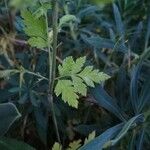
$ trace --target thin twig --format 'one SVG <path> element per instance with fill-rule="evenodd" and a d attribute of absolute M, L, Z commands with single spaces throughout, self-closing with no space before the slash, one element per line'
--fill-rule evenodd
<path fill-rule="evenodd" d="M 38 77 L 44 80 L 50 81 L 49 80 L 49 79 L 43 76 L 38 73 L 33 72 L 26 70 L 25 69 L 25 73 L 27 73 Z"/>

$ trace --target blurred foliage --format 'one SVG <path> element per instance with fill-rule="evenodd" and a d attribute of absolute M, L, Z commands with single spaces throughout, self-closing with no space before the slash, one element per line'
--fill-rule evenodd
<path fill-rule="evenodd" d="M 150 113 L 149 109 L 150 103 L 150 45 L 150 0 L 121 0 L 109 1 L 77 0 L 59 0 L 59 19 L 66 15 L 75 16 L 76 19 L 71 20 L 69 24 L 61 26 L 59 33 L 59 43 L 57 57 L 58 63 L 62 63 L 63 59 L 71 55 L 76 58 L 86 56 L 87 60 L 86 65 L 94 64 L 96 68 L 112 76 L 105 84 L 97 85 L 96 88 L 88 88 L 89 95 L 85 97 L 80 97 L 79 109 L 70 108 L 57 97 L 55 97 L 54 106 L 63 147 L 68 147 L 69 143 L 82 139 L 80 146 L 84 144 L 84 139 L 94 130 L 96 134 L 95 140 L 89 142 L 86 146 L 80 149 L 92 150 L 93 144 L 102 148 L 107 148 L 113 146 L 111 149 L 134 150 L 148 150 L 150 146 Z M 37 149 L 42 150 L 52 147 L 56 140 L 54 125 L 52 124 L 51 109 L 47 115 L 48 106 L 47 101 L 47 93 L 48 85 L 45 80 L 39 80 L 43 77 L 48 78 L 48 63 L 47 59 L 48 55 L 44 49 L 40 49 L 42 45 L 32 48 L 27 42 L 28 37 L 24 33 L 25 25 L 20 12 L 27 9 L 31 12 L 41 14 L 41 8 L 40 1 L 36 0 L 1 0 L 0 3 L 0 92 L 0 103 L 10 102 L 16 105 L 22 116 L 19 121 L 14 124 L 5 136 L 21 140 L 31 145 Z M 49 26 L 52 26 L 52 12 L 50 8 L 48 12 L 49 16 Z M 41 0 L 41 2 L 47 3 L 49 0 Z M 61 149 L 57 142 L 55 146 Z M 38 73 L 35 77 L 34 72 Z M 48 123 L 48 117 L 51 119 Z M 32 34 L 32 30 L 29 32 Z M 37 31 L 37 34 L 41 33 Z"/>

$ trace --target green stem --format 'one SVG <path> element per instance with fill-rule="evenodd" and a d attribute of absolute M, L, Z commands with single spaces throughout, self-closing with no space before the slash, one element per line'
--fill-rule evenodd
<path fill-rule="evenodd" d="M 51 78 L 52 76 L 51 87 L 51 92 L 53 92 L 54 85 L 56 72 L 56 61 L 57 47 L 57 43 L 58 29 L 58 2 L 59 1 L 55 0 L 53 2 L 53 46 L 52 61 L 52 71 Z"/>
<path fill-rule="evenodd" d="M 51 85 L 50 87 L 51 83 L 51 79 L 52 80 L 51 76 L 52 72 L 52 58 L 51 45 L 49 37 L 49 31 L 48 22 L 48 18 L 47 14 L 45 14 L 46 22 L 47 38 L 48 39 L 47 43 L 48 41 L 48 56 L 49 70 L 49 89 L 51 89 Z"/>
<path fill-rule="evenodd" d="M 50 42 L 48 32 L 49 34 L 48 25 L 48 19 L 47 14 L 45 15 L 46 19 L 47 31 L 48 43 L 48 47 L 49 59 L 48 57 L 49 63 L 49 88 L 48 97 L 48 101 L 51 107 L 52 115 L 55 127 L 57 138 L 58 142 L 61 143 L 60 138 L 58 127 L 57 121 L 54 108 L 53 96 L 54 86 L 56 70 L 56 60 L 57 44 L 57 37 L 58 33 L 57 29 L 58 23 L 58 2 L 59 1 L 55 0 L 53 2 L 53 39 L 52 52 L 51 49 L 51 44 Z"/>

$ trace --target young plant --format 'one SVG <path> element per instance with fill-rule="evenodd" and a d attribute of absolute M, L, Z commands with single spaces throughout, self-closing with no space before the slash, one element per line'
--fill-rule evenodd
<path fill-rule="evenodd" d="M 60 139 L 58 131 L 57 123 L 54 111 L 53 104 L 53 93 L 54 91 L 57 96 L 62 95 L 62 99 L 63 101 L 68 103 L 69 105 L 73 107 L 78 108 L 78 104 L 79 94 L 83 96 L 86 96 L 87 92 L 87 86 L 94 87 L 94 83 L 100 83 L 108 79 L 110 77 L 103 72 L 99 72 L 99 70 L 95 70 L 92 66 L 84 67 L 84 65 L 86 61 L 86 57 L 84 57 L 78 58 L 75 62 L 72 57 L 68 57 L 61 63 L 63 64 L 58 66 L 59 75 L 60 76 L 56 77 L 56 64 L 57 42 L 57 38 L 58 32 L 63 26 L 68 24 L 69 22 L 76 21 L 76 17 L 71 15 L 66 15 L 59 19 L 59 25 L 58 22 L 58 2 L 57 0 L 52 3 L 53 9 L 53 23 L 52 28 L 49 28 L 48 23 L 47 11 L 44 10 L 44 15 L 40 15 L 40 17 L 36 18 L 36 14 L 33 13 L 27 10 L 26 10 L 22 12 L 22 16 L 24 20 L 25 28 L 25 32 L 29 37 L 28 43 L 32 46 L 35 47 L 39 48 L 43 48 L 48 52 L 49 58 L 48 57 L 49 63 L 49 88 L 48 99 L 50 104 L 51 104 L 53 112 L 53 117 L 59 142 L 60 142 Z M 43 2 L 42 5 L 44 5 Z M 55 85 L 56 82 L 56 87 Z"/>
<path fill-rule="evenodd" d="M 70 23 L 76 22 L 79 20 L 75 16 L 68 14 L 64 15 L 59 20 L 58 16 L 59 8 L 57 0 L 55 0 L 51 3 L 47 2 L 40 2 L 40 5 L 36 11 L 24 9 L 21 13 L 25 27 L 24 30 L 26 34 L 29 38 L 28 39 L 28 44 L 41 50 L 48 54 L 48 64 L 49 76 L 45 77 L 38 73 L 34 72 L 28 70 L 22 66 L 18 69 L 6 70 L 0 72 L 0 77 L 8 76 L 16 73 L 20 73 L 20 80 L 21 78 L 20 87 L 21 87 L 23 81 L 23 77 L 25 73 L 36 76 L 40 79 L 38 82 L 45 80 L 49 86 L 47 94 L 48 103 L 51 108 L 57 136 L 58 141 L 61 142 L 56 119 L 53 101 L 54 92 L 57 96 L 61 96 L 62 100 L 67 103 L 74 108 L 78 108 L 79 98 L 81 96 L 87 96 L 87 88 L 90 87 L 94 88 L 94 83 L 101 83 L 109 78 L 108 75 L 95 69 L 91 66 L 85 66 L 86 61 L 86 57 L 81 57 L 75 60 L 74 60 L 72 56 L 66 57 L 58 67 L 58 75 L 56 78 L 56 72 L 57 66 L 56 60 L 58 44 L 58 40 L 57 38 L 58 34 L 64 26 L 70 27 L 71 25 Z M 52 8 L 52 26 L 50 26 L 48 16 L 48 10 Z M 46 111 L 49 112 L 49 110 Z"/>
<path fill-rule="evenodd" d="M 50 140 L 53 136 L 53 132 L 49 131 L 54 127 L 50 123 L 48 129 L 49 115 L 51 111 L 56 131 L 58 143 L 54 143 L 53 150 L 62 150 L 68 139 L 72 140 L 74 137 L 73 131 L 86 135 L 94 129 L 99 136 L 95 138 L 95 133 L 90 134 L 88 138 L 83 143 L 80 139 L 70 143 L 67 150 L 78 150 L 105 149 L 116 145 L 116 149 L 131 147 L 130 149 L 138 148 L 142 150 L 143 142 L 149 141 L 149 107 L 148 103 L 150 82 L 149 77 L 149 59 L 148 59 L 149 54 L 150 18 L 147 27 L 145 38 L 145 42 L 140 37 L 143 32 L 143 28 L 148 14 L 142 12 L 140 21 L 136 28 L 137 18 L 130 14 L 137 8 L 131 9 L 133 2 L 127 1 L 117 1 L 113 5 L 113 9 L 115 21 L 111 20 L 112 14 L 109 9 L 90 5 L 87 1 L 75 0 L 63 0 L 59 1 L 55 0 L 33 0 L 32 2 L 29 0 L 12 0 L 10 5 L 25 8 L 21 13 L 23 19 L 24 25 L 22 23 L 22 19 L 16 19 L 23 27 L 28 40 L 23 42 L 29 44 L 32 48 L 30 52 L 16 53 L 17 63 L 9 58 L 7 48 L 14 47 L 12 41 L 17 41 L 8 34 L 0 39 L 2 47 L 2 52 L 6 51 L 5 57 L 10 65 L 8 67 L 2 59 L 2 66 L 0 72 L 0 78 L 4 78 L 8 79 L 11 75 L 18 74 L 8 82 L 10 83 L 6 88 L 8 95 L 14 93 L 13 97 L 9 98 L 13 103 L 26 104 L 30 108 L 27 110 L 18 109 L 21 113 L 26 115 L 23 120 L 23 129 L 22 139 L 27 128 L 24 124 L 34 122 L 25 118 L 32 115 L 36 118 L 35 123 L 38 134 L 47 149 L 47 145 L 51 142 Z M 57 54 L 57 48 L 60 46 L 59 41 L 64 43 L 63 48 L 63 56 L 71 52 L 79 53 L 86 52 L 87 56 L 94 56 L 96 64 L 102 66 L 114 76 L 105 89 L 101 86 L 95 86 L 95 84 L 108 80 L 109 76 L 91 66 L 86 66 L 86 57 L 80 57 L 75 59 L 71 56 L 67 57 L 62 61 Z M 9 129 L 7 125 L 4 127 L 7 115 L 11 124 L 14 121 L 17 114 L 15 108 L 13 114 L 9 108 L 4 111 L 8 113 L 0 113 L 2 118 L 0 124 L 3 134 Z M 77 111 L 76 110 L 79 106 L 80 96 L 86 96 L 88 91 L 88 87 L 90 87 L 90 96 L 92 96 L 92 106 L 99 105 L 101 111 L 94 107 L 91 112 L 91 103 L 87 103 Z M 0 149 L 5 149 L 2 147 L 14 148 L 16 143 L 18 149 L 22 149 L 22 144 L 12 140 L 4 138 L 0 140 Z M 98 4 L 111 3 L 112 0 L 94 0 L 90 3 Z M 141 60 L 140 52 L 145 49 L 143 54 L 148 58 Z M 104 127 L 108 129 L 100 135 L 99 129 Z M 54 103 L 54 94 L 56 99 L 62 99 L 63 102 L 59 102 Z M 1 96 L 5 95 L 5 101 L 9 100 L 2 89 Z M 63 101 L 75 109 L 66 108 Z M 110 123 L 118 122 L 120 118 L 120 123 L 112 127 Z M 59 120 L 58 126 L 63 126 L 63 129 L 58 130 L 57 119 Z M 67 128 L 68 138 L 64 132 L 64 128 Z M 74 113 L 81 116 L 76 118 L 73 118 Z M 59 132 L 62 133 L 61 138 L 63 142 L 61 144 Z M 19 84 L 17 84 L 16 78 L 19 78 Z M 82 116 L 82 110 L 87 114 Z M 60 65 L 55 61 L 59 59 Z M 136 2 L 137 7 L 141 2 Z M 3 111 L 2 107 L 0 105 L 0 111 Z M 59 40 L 56 38 L 59 33 Z M 10 69 L 7 70 L 3 69 L 6 67 Z M 6 43 L 4 39 L 9 39 Z M 62 6 L 60 9 L 58 3 Z M 12 81 L 15 77 L 15 83 Z M 11 46 L 5 46 L 10 44 L 11 42 Z M 116 4 L 119 3 L 119 8 Z M 117 118 L 115 120 L 114 114 Z M 135 63 L 139 60 L 138 64 Z M 3 27 L 0 29 L 3 31 Z"/>

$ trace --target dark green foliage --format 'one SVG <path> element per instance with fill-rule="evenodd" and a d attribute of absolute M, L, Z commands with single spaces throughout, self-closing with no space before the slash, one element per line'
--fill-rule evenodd
<path fill-rule="evenodd" d="M 0 121 L 1 119 L 0 128 L 0 137 L 1 137 L 7 132 L 10 127 L 17 119 L 21 117 L 21 116 L 14 104 L 10 103 L 3 103 L 5 104 L 0 104 Z"/>
<path fill-rule="evenodd" d="M 97 1 L 87 0 L 59 0 L 59 13 L 58 42 L 57 65 L 61 64 L 56 72 L 56 79 L 55 86 L 59 77 L 61 76 L 61 91 L 57 90 L 56 95 L 62 94 L 62 89 L 73 99 L 75 99 L 76 103 L 70 101 L 65 96 L 65 102 L 69 101 L 73 107 L 79 106 L 77 110 L 69 106 L 61 100 L 61 97 L 54 96 L 54 108 L 55 112 L 63 148 L 65 149 L 71 141 L 83 140 L 76 145 L 81 146 L 81 150 L 93 150 L 112 147 L 112 149 L 135 150 L 148 150 L 150 146 L 150 91 L 150 18 L 149 14 L 150 10 L 150 0 L 115 0 L 112 4 L 111 0 L 104 4 L 103 0 L 97 5 Z M 49 86 L 47 80 L 49 75 L 49 71 L 47 43 L 48 37 L 52 43 L 52 5 L 47 5 L 48 0 L 41 0 L 45 4 L 41 5 L 39 1 L 35 0 L 31 2 L 27 0 L 26 3 L 18 3 L 15 8 L 17 12 L 14 18 L 9 2 L 7 11 L 5 2 L 0 1 L 0 84 L 0 112 L 2 111 L 1 106 L 5 102 L 13 102 L 17 107 L 22 115 L 19 121 L 14 123 L 12 127 L 8 126 L 4 126 L 0 133 L 4 134 L 8 131 L 5 136 L 21 140 L 33 146 L 38 150 L 50 149 L 57 140 L 55 133 L 55 128 L 53 124 L 52 111 L 47 100 L 47 95 Z M 98 69 L 110 75 L 110 79 L 100 85 L 98 83 L 94 89 L 93 81 L 99 83 L 93 79 L 97 72 L 90 76 L 90 84 L 78 76 L 85 62 L 85 67 L 94 64 L 94 68 L 89 69 L 88 74 L 94 70 Z M 71 55 L 77 60 L 77 58 L 86 56 L 87 61 L 67 65 L 67 71 L 62 63 L 64 58 Z M 7 116 L 11 125 L 16 115 L 16 111 L 10 109 L 5 113 L 0 113 L 0 128 L 2 124 L 1 116 L 5 120 Z M 92 131 L 96 131 L 96 138 L 82 147 L 84 140 Z M 4 142 L 1 146 L 1 140 L 0 141 L 0 150 L 2 146 L 11 145 L 18 141 L 10 139 L 6 141 L 7 138 L 3 138 Z M 47 38 L 45 14 L 48 8 L 48 15 L 49 33 Z M 14 47 L 10 49 L 14 52 L 14 58 L 9 50 L 10 42 Z M 8 33 L 17 32 L 15 38 Z M 9 63 L 6 54 L 13 63 L 13 65 Z M 70 75 L 73 70 L 76 75 L 71 77 Z M 11 15 L 6 15 L 8 10 Z M 91 88 L 87 88 L 88 83 Z M 74 81 L 78 80 L 78 84 Z"/>
<path fill-rule="evenodd" d="M 17 141 L 13 139 L 6 138 L 2 138 L 1 140 L 0 138 L 0 149 L 5 150 L 35 150 L 35 149 L 28 145 L 22 142 Z"/>

